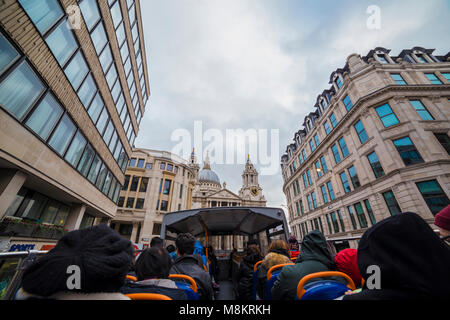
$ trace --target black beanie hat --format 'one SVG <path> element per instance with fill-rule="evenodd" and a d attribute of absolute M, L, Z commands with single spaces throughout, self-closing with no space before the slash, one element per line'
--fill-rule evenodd
<path fill-rule="evenodd" d="M 133 249 L 130 241 L 125 239 L 105 224 L 104 224 L 70 232 L 60 239 L 55 247 L 49 252 L 37 260 L 25 270 L 22 281 L 22 288 L 29 293 L 46 297 L 61 291 L 67 291 L 87 293 L 106 292 L 118 292 L 124 283 L 126 275 L 132 261 Z M 80 289 L 68 290 L 67 281 L 72 274 L 67 272 L 67 268 L 73 264 L 79 267 L 81 272 Z"/>

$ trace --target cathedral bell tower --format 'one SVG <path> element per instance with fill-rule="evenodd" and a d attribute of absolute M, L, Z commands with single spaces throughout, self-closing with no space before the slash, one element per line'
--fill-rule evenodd
<path fill-rule="evenodd" d="M 252 206 L 265 206 L 266 199 L 262 193 L 262 189 L 259 184 L 258 179 L 258 173 L 256 169 L 250 160 L 250 156 L 249 154 L 245 166 L 245 168 L 242 174 L 242 180 L 243 182 L 242 187 L 239 192 L 239 196 L 248 201 L 247 205 Z"/>
<path fill-rule="evenodd" d="M 195 180 L 193 181 L 198 181 L 198 175 L 200 167 L 198 163 L 197 164 L 197 159 L 195 155 L 195 148 L 193 148 L 189 162 L 189 166 L 192 170 L 194 175 L 193 179 Z"/>

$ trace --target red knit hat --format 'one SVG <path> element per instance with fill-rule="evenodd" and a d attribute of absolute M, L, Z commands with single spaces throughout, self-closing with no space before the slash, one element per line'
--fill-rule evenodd
<path fill-rule="evenodd" d="M 334 259 L 338 271 L 345 273 L 350 276 L 357 287 L 360 285 L 362 278 L 359 271 L 357 263 L 357 250 L 352 248 L 347 248 L 337 253 Z"/>
<path fill-rule="evenodd" d="M 436 226 L 446 230 L 450 231 L 450 205 L 449 205 L 443 209 L 435 216 L 435 220 L 434 223 Z"/>

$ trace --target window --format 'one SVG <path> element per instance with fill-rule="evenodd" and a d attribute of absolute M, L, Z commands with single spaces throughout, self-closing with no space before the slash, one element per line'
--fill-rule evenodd
<path fill-rule="evenodd" d="M 161 231 L 161 226 L 163 226 L 159 223 L 154 223 L 153 226 L 152 235 L 160 235 Z"/>
<path fill-rule="evenodd" d="M 135 176 L 133 176 L 130 188 L 130 191 L 134 191 L 133 192 L 137 191 L 137 189 L 139 181 L 139 177 Z"/>
<path fill-rule="evenodd" d="M 141 180 L 140 189 L 139 187 L 139 192 L 147 192 L 147 190 L 149 179 L 144 177 Z"/>
<path fill-rule="evenodd" d="M 96 155 L 91 165 L 89 173 L 87 177 L 90 182 L 95 183 L 96 180 L 102 163 L 101 160 L 98 155 Z"/>
<path fill-rule="evenodd" d="M 135 208 L 138 209 L 143 209 L 144 205 L 144 203 L 145 199 L 141 198 L 138 198 L 136 202 L 136 204 Z"/>
<path fill-rule="evenodd" d="M 312 206 L 311 197 L 308 193 L 307 198 L 308 206 L 310 212 L 312 210 Z"/>
<path fill-rule="evenodd" d="M 122 16 L 120 6 L 120 1 L 116 1 L 116 3 L 112 6 L 110 10 L 112 18 L 114 24 L 114 28 L 118 28 L 117 27 L 122 20 Z"/>
<path fill-rule="evenodd" d="M 329 118 L 330 121 L 333 128 L 335 128 L 337 125 L 337 121 L 335 116 L 334 113 L 332 113 Z"/>
<path fill-rule="evenodd" d="M 122 188 L 122 190 L 128 190 L 129 183 L 130 179 L 130 176 L 128 175 L 125 176 L 124 184 Z"/>
<path fill-rule="evenodd" d="M 108 170 L 104 163 L 102 163 L 102 165 L 98 175 L 97 180 L 95 184 L 98 189 L 101 190 L 102 190 L 104 182 L 105 182 L 106 177 Z"/>
<path fill-rule="evenodd" d="M 373 152 L 367 156 L 368 158 L 369 163 L 371 166 L 374 174 L 376 178 L 378 178 L 385 175 L 385 173 L 378 158 L 376 153 L 374 152 Z"/>
<path fill-rule="evenodd" d="M 348 170 L 353 187 L 355 189 L 361 186 L 358 178 L 356 170 L 354 166 L 352 166 L 348 168 Z"/>
<path fill-rule="evenodd" d="M 108 193 L 112 180 L 112 173 L 106 169 L 105 169 L 107 172 L 105 179 L 105 181 L 102 188 L 102 193 L 105 193 L 103 194 L 108 195 Z"/>
<path fill-rule="evenodd" d="M 93 100 L 92 101 L 90 106 L 88 110 L 88 113 L 90 117 L 94 124 L 98 122 L 97 121 L 103 108 L 103 101 L 99 93 L 97 93 L 97 94 Z"/>
<path fill-rule="evenodd" d="M 77 169 L 85 178 L 88 173 L 91 163 L 95 155 L 95 153 L 91 146 L 88 144 L 85 149 L 81 159 L 78 165 Z"/>
<path fill-rule="evenodd" d="M 345 232 L 345 226 L 341 212 L 341 210 L 339 209 L 335 212 L 337 212 L 338 217 L 342 232 Z"/>
<path fill-rule="evenodd" d="M 425 75 L 431 83 L 432 84 L 443 84 L 441 80 L 437 78 L 437 76 L 433 73 L 426 73 Z"/>
<path fill-rule="evenodd" d="M 376 224 L 376 220 L 373 213 L 369 200 L 365 199 L 367 200 L 364 200 L 364 203 L 370 219 L 372 225 L 374 225 Z"/>
<path fill-rule="evenodd" d="M 353 107 L 352 101 L 351 100 L 349 96 L 348 95 L 344 98 L 343 102 L 345 106 L 347 111 L 350 111 Z"/>
<path fill-rule="evenodd" d="M 342 81 L 339 76 L 336 78 L 336 84 L 339 90 L 341 88 L 343 84 L 342 85 Z"/>
<path fill-rule="evenodd" d="M 444 76 L 446 78 L 447 82 L 450 82 L 450 73 L 441 73 L 443 77 Z"/>
<path fill-rule="evenodd" d="M 72 137 L 76 130 L 75 126 L 66 113 L 62 119 L 55 130 L 50 140 L 49 139 L 49 144 L 56 152 L 62 156 L 65 152 L 67 147 L 70 142 Z"/>
<path fill-rule="evenodd" d="M 6 39 L 0 32 L 0 74 L 16 61 L 19 57 L 19 54 L 14 48 Z"/>
<path fill-rule="evenodd" d="M 168 201 L 164 200 L 163 201 L 162 199 L 161 204 L 160 210 L 163 211 L 168 211 Z"/>
<path fill-rule="evenodd" d="M 326 133 L 327 135 L 331 132 L 331 128 L 329 122 L 328 124 L 328 120 L 326 120 L 323 125 Z"/>
<path fill-rule="evenodd" d="M 131 167 L 135 167 L 136 165 L 136 160 L 138 159 L 134 158 L 131 158 L 129 166 Z"/>
<path fill-rule="evenodd" d="M 146 163 L 145 169 L 146 168 L 148 170 L 152 169 L 152 163 Z"/>
<path fill-rule="evenodd" d="M 417 59 L 420 63 L 427 63 L 427 60 L 425 59 L 423 54 L 415 54 L 415 55 Z"/>
<path fill-rule="evenodd" d="M 347 148 L 344 137 L 341 137 L 338 141 L 343 157 L 346 158 L 349 154 L 348 148 Z"/>
<path fill-rule="evenodd" d="M 22 62 L 0 85 L 0 104 L 16 117 L 17 119 L 21 120 L 36 100 L 44 90 L 44 86 L 29 66 L 27 62 Z"/>
<path fill-rule="evenodd" d="M 81 101 L 85 107 L 86 109 L 89 105 L 89 103 L 92 99 L 97 90 L 95 83 L 91 74 L 89 74 L 80 88 L 78 92 L 78 95 Z"/>
<path fill-rule="evenodd" d="M 306 173 L 305 173 L 302 175 L 305 188 L 305 190 L 308 186 L 307 180 L 306 177 Z"/>
<path fill-rule="evenodd" d="M 47 94 L 45 97 L 37 107 L 27 121 L 26 125 L 42 138 L 45 142 L 47 140 L 50 133 L 53 128 L 63 112 L 63 108 L 59 105 L 51 94 Z"/>
<path fill-rule="evenodd" d="M 435 120 L 427 110 L 420 100 L 410 100 L 411 105 L 412 105 L 419 115 L 422 120 Z"/>
<path fill-rule="evenodd" d="M 399 139 L 393 141 L 393 142 L 403 161 L 406 166 L 418 163 L 420 163 L 424 162 L 421 156 L 408 136 L 403 138 Z"/>
<path fill-rule="evenodd" d="M 336 164 L 340 163 L 341 162 L 341 158 L 336 144 L 334 144 L 331 148 L 333 153 Z"/>
<path fill-rule="evenodd" d="M 127 200 L 126 204 L 126 208 L 133 208 L 134 204 L 134 202 L 135 198 L 133 197 L 128 197 Z"/>
<path fill-rule="evenodd" d="M 67 160 L 72 166 L 76 167 L 81 157 L 84 150 L 84 148 L 86 144 L 86 140 L 84 136 L 82 135 L 80 131 L 78 131 L 71 143 L 71 144 L 65 156 L 65 160 Z"/>
<path fill-rule="evenodd" d="M 303 161 L 306 161 L 307 157 L 306 152 L 303 148 L 302 153 Z"/>
<path fill-rule="evenodd" d="M 431 180 L 429 181 L 425 181 L 417 183 L 417 186 L 424 199 L 433 215 L 435 215 L 440 211 L 450 204 L 449 200 L 447 196 L 442 189 L 436 180 Z"/>
<path fill-rule="evenodd" d="M 357 225 L 354 215 L 352 206 L 348 206 L 347 208 L 350 218 L 352 224 L 353 230 L 357 230 Z"/>
<path fill-rule="evenodd" d="M 166 170 L 172 172 L 173 168 L 173 165 L 171 164 L 167 164 Z M 294 164 L 295 166 L 295 161 Z"/>
<path fill-rule="evenodd" d="M 388 192 L 383 193 L 383 197 L 385 201 L 391 215 L 401 214 L 401 210 L 398 204 L 392 191 L 388 191 Z"/>
<path fill-rule="evenodd" d="M 327 170 L 326 162 L 324 156 L 321 156 L 320 159 L 321 164 L 322 168 L 322 170 L 323 174 L 327 173 L 328 169 Z"/>
<path fill-rule="evenodd" d="M 449 136 L 445 133 L 434 133 L 435 136 L 444 149 L 446 150 L 449 155 L 450 155 L 450 140 Z"/>
<path fill-rule="evenodd" d="M 325 204 L 329 202 L 328 197 L 326 190 L 326 189 L 325 185 L 322 185 L 321 188 L 321 190 L 323 198 Z"/>
<path fill-rule="evenodd" d="M 362 206 L 361 203 L 357 203 L 354 205 L 357 215 L 361 228 L 365 228 L 368 226 L 366 217 Z"/>
<path fill-rule="evenodd" d="M 54 55 L 60 66 L 64 66 L 68 60 L 77 49 L 77 44 L 73 35 L 70 29 L 69 29 L 67 21 L 63 20 L 55 30 L 47 37 L 45 41 Z"/>
<path fill-rule="evenodd" d="M 316 208 L 317 208 L 317 203 L 315 195 L 315 192 L 312 192 L 311 195 L 312 200 L 313 204 L 313 207 Z"/>
<path fill-rule="evenodd" d="M 320 164 L 318 159 L 315 163 L 316 170 L 318 178 L 320 178 L 323 174 L 321 167 L 320 169 Z"/>
<path fill-rule="evenodd" d="M 38 1 L 32 0 L 18 0 L 24 9 L 30 17 L 34 24 L 41 34 L 44 34 L 59 18 L 63 16 L 63 11 L 59 5 L 57 0 Z"/>
<path fill-rule="evenodd" d="M 383 54 L 378 54 L 377 57 L 380 62 L 384 64 L 388 64 L 388 62 Z"/>
<path fill-rule="evenodd" d="M 95 217 L 92 216 L 86 213 L 85 213 L 80 224 L 79 230 L 80 229 L 82 229 L 87 228 L 93 226 L 95 218 Z"/>
<path fill-rule="evenodd" d="M 335 199 L 334 191 L 332 186 L 332 182 L 330 181 L 328 182 L 327 183 L 327 187 L 330 197 L 330 199 L 331 201 Z"/>
<path fill-rule="evenodd" d="M 86 62 L 81 52 L 81 50 L 78 51 L 78 52 L 72 59 L 65 69 L 65 74 L 75 90 L 76 92 L 89 70 L 87 66 Z"/>
<path fill-rule="evenodd" d="M 407 84 L 400 74 L 394 73 L 392 74 L 391 75 L 392 79 L 399 85 L 405 85 Z"/>
<path fill-rule="evenodd" d="M 321 100 L 321 103 L 320 101 L 323 110 L 326 110 L 327 106 L 326 102 L 324 101 L 326 100 Z"/>
<path fill-rule="evenodd" d="M 318 134 L 315 134 L 314 137 L 315 145 L 318 146 L 320 145 L 320 143 L 319 139 Z"/>
<path fill-rule="evenodd" d="M 166 164 L 167 163 L 161 162 L 160 167 L 161 170 L 165 170 Z"/>
<path fill-rule="evenodd" d="M 359 120 L 354 126 L 355 129 L 358 135 L 359 139 L 361 143 L 362 144 L 363 144 L 368 140 L 368 136 L 363 125 L 361 120 Z"/>
<path fill-rule="evenodd" d="M 312 180 L 310 171 L 309 168 L 306 172 L 308 180 L 309 185 L 312 185 Z"/>
<path fill-rule="evenodd" d="M 310 140 L 309 143 L 311 150 L 312 153 L 315 149 L 315 146 L 313 140 Z"/>
<path fill-rule="evenodd" d="M 125 199 L 124 197 L 121 197 L 119 198 L 118 207 L 123 207 Z"/>
<path fill-rule="evenodd" d="M 139 158 L 137 167 L 139 168 L 143 168 L 144 167 L 145 159 L 140 159 Z"/>
<path fill-rule="evenodd" d="M 332 222 L 334 230 L 334 233 L 338 233 L 339 231 L 339 225 L 337 219 L 336 213 L 334 212 L 332 212 L 331 215 Z"/>
<path fill-rule="evenodd" d="M 326 217 L 329 233 L 330 234 L 332 234 L 333 233 L 330 221 L 329 215 L 327 214 L 326 213 Z"/>
<path fill-rule="evenodd" d="M 95 0 L 83 0 L 79 5 L 79 6 L 81 10 L 86 24 L 89 31 L 90 31 L 100 18 L 100 17 L 96 2 Z"/>
<path fill-rule="evenodd" d="M 381 120 L 386 128 L 395 125 L 399 123 L 399 121 L 395 114 L 393 112 L 389 104 L 385 104 L 376 108 L 376 111 Z"/>
<path fill-rule="evenodd" d="M 344 189 L 345 193 L 347 193 L 351 191 L 347 176 L 345 172 L 345 171 L 340 174 L 340 178 Z"/>
<path fill-rule="evenodd" d="M 109 46 L 106 46 L 99 58 L 103 71 L 106 72 L 113 61 L 111 50 Z"/>
<path fill-rule="evenodd" d="M 165 180 L 164 185 L 163 194 L 166 195 L 170 194 L 171 184 L 172 181 L 170 180 Z"/>
<path fill-rule="evenodd" d="M 100 53 L 107 43 L 108 38 L 107 37 L 102 22 L 100 22 L 97 26 L 92 32 L 91 35 L 91 39 L 98 55 Z"/>

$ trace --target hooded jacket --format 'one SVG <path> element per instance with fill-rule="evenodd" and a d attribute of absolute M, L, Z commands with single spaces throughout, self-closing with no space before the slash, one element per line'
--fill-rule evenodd
<path fill-rule="evenodd" d="M 121 289 L 122 294 L 143 293 L 153 293 L 165 295 L 169 297 L 174 300 L 187 300 L 186 294 L 183 289 L 179 289 L 174 281 L 170 279 L 147 279 L 142 281 L 134 282 L 127 282 Z"/>
<path fill-rule="evenodd" d="M 361 293 L 345 296 L 343 300 L 369 300 L 402 299 L 450 298 L 450 247 L 438 237 L 423 219 L 415 213 L 408 212 L 396 215 L 383 220 L 368 229 L 363 235 L 359 244 L 357 260 L 359 270 L 366 283 Z M 367 268 L 372 265 L 377 265 L 380 269 L 380 289 L 371 289 L 366 288 L 367 280 L 371 275 L 367 273 Z"/>
<path fill-rule="evenodd" d="M 335 263 L 337 270 L 342 272 L 350 276 L 354 283 L 356 287 L 360 287 L 362 278 L 359 272 L 357 261 L 357 250 L 352 248 L 349 248 L 339 251 L 334 258 Z"/>
<path fill-rule="evenodd" d="M 312 273 L 327 271 L 333 271 L 335 267 L 333 259 L 327 245 L 325 238 L 321 232 L 314 230 L 306 235 L 303 239 L 301 246 L 301 252 L 296 261 L 295 265 L 292 265 L 283 267 L 271 291 L 272 299 L 277 300 L 292 300 L 296 299 L 296 291 L 299 281 L 305 276 Z M 332 279 L 344 283 L 346 282 L 341 278 L 337 277 Z M 323 280 L 318 278 L 310 281 Z"/>
<path fill-rule="evenodd" d="M 199 264 L 198 255 L 183 255 L 177 259 L 173 265 L 170 270 L 170 274 L 184 274 L 189 276 L 193 278 L 197 284 L 198 288 L 198 294 L 200 300 L 213 300 L 213 293 L 212 282 L 210 276 Z"/>
<path fill-rule="evenodd" d="M 243 257 L 239 266 L 239 270 L 237 278 L 238 283 L 237 288 L 238 294 L 238 300 L 253 300 L 253 268 L 255 263 L 262 260 L 262 256 L 258 253 L 251 253 Z"/>

